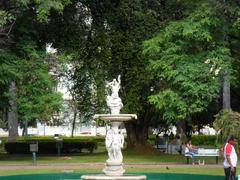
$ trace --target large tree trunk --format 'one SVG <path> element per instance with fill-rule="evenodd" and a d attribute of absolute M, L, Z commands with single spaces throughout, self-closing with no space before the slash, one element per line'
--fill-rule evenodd
<path fill-rule="evenodd" d="M 177 135 L 179 135 L 181 140 L 185 137 L 186 123 L 183 119 L 182 121 L 177 121 L 176 125 L 177 129 Z"/>
<path fill-rule="evenodd" d="M 22 136 L 27 137 L 28 135 L 28 122 L 25 120 L 23 125 Z"/>
<path fill-rule="evenodd" d="M 145 119 L 140 119 L 140 118 L 135 121 L 131 121 L 125 124 L 126 129 L 127 133 L 127 148 L 130 149 L 131 149 L 137 146 L 137 145 L 146 146 L 147 144 L 148 135 L 148 131 L 149 125 L 147 120 Z"/>
<path fill-rule="evenodd" d="M 127 131 L 127 148 L 130 149 L 134 147 L 137 143 L 137 138 L 136 127 L 136 123 L 134 122 L 127 122 L 129 123 L 125 123 L 126 133 Z"/>
<path fill-rule="evenodd" d="M 223 89 L 223 109 L 231 109 L 230 93 L 230 80 L 229 73 L 226 71 L 225 70 L 223 77 L 223 85 L 222 83 Z"/>
<path fill-rule="evenodd" d="M 9 106 L 8 115 L 8 133 L 9 131 L 8 140 L 10 142 L 15 142 L 18 136 L 18 120 L 17 113 L 18 115 L 17 108 L 17 92 L 16 83 L 14 82 L 13 81 L 10 85 L 9 92 L 10 90 L 11 96 L 9 102 L 10 108 Z"/>

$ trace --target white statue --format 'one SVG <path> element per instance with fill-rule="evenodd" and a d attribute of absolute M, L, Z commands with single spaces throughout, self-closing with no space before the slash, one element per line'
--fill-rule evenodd
<path fill-rule="evenodd" d="M 113 79 L 113 81 L 107 83 L 106 86 L 108 89 L 110 86 L 111 90 L 111 95 L 108 95 L 107 98 L 107 104 L 111 111 L 111 114 L 119 114 L 120 110 L 123 106 L 122 101 L 119 97 L 118 92 L 119 92 L 121 80 L 120 81 L 120 76 L 119 74 L 118 79 L 119 80 Z"/>
<path fill-rule="evenodd" d="M 52 43 L 47 43 L 46 46 L 46 53 L 49 54 L 53 54 L 57 53 L 57 49 L 56 49 L 52 47 Z"/>
<path fill-rule="evenodd" d="M 121 80 L 120 79 L 120 74 L 118 77 L 118 81 L 114 78 L 112 82 L 108 82 L 106 86 L 107 87 L 111 87 L 111 92 L 112 92 L 111 96 L 115 97 L 119 97 L 118 92 L 119 92 Z"/>
<path fill-rule="evenodd" d="M 108 158 L 107 162 L 122 162 L 123 158 L 121 150 L 123 148 L 124 142 L 124 137 L 122 133 L 117 130 L 119 129 L 115 128 L 110 128 L 112 129 L 109 129 L 107 134 L 106 137 L 105 141 L 106 147 L 108 151 L 109 160 Z"/>

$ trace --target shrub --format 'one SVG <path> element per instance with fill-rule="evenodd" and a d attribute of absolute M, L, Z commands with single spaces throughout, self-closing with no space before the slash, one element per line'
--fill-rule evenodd
<path fill-rule="evenodd" d="M 34 138 L 23 141 L 25 140 L 20 140 L 17 142 L 6 142 L 5 145 L 5 149 L 8 153 L 15 154 L 13 153 L 21 154 L 25 154 L 30 153 L 30 144 L 33 140 L 38 142 L 38 153 L 43 154 L 48 154 L 57 153 L 57 145 L 56 140 L 52 138 L 50 139 L 43 139 L 39 138 L 39 139 Z M 97 148 L 97 144 L 98 143 L 93 140 L 83 140 L 67 138 L 64 138 L 62 142 L 62 146 L 61 151 L 63 153 L 78 153 L 85 149 L 89 151 L 91 153 Z"/>
<path fill-rule="evenodd" d="M 240 123 L 240 113 L 227 109 L 221 111 L 215 116 L 216 118 L 213 125 L 214 125 L 214 127 L 217 131 L 221 131 L 221 137 L 218 139 L 224 140 L 226 141 L 230 135 L 235 135 L 236 137 L 240 137 L 240 133 L 239 129 Z"/>
<path fill-rule="evenodd" d="M 199 145 L 197 146 L 202 145 L 211 146 L 215 146 L 217 137 L 216 135 L 193 135 L 191 139 L 192 139 L 192 143 L 195 145 Z"/>

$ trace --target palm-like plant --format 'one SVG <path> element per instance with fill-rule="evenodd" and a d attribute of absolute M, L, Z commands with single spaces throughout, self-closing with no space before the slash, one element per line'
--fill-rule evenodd
<path fill-rule="evenodd" d="M 219 132 L 221 132 L 222 140 L 226 140 L 227 139 L 229 135 L 233 135 L 237 137 L 240 137 L 240 133 L 239 129 L 240 125 L 240 113 L 233 111 L 230 109 L 225 109 L 221 111 L 215 116 L 216 118 L 216 120 L 215 120 L 213 125 L 215 129 Z"/>

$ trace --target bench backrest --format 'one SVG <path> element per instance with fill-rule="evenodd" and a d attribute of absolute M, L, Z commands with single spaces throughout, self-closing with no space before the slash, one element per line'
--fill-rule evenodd
<path fill-rule="evenodd" d="M 219 156 L 219 149 L 198 149 L 198 154 L 201 155 L 214 155 Z"/>

